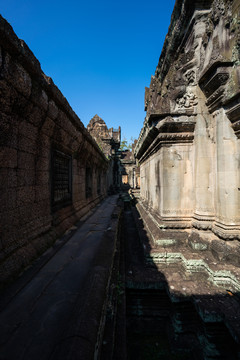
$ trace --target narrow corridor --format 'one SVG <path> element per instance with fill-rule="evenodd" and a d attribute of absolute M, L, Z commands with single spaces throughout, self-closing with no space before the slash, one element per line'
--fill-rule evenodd
<path fill-rule="evenodd" d="M 68 237 L 60 240 L 26 271 L 17 281 L 4 291 L 0 298 L 0 319 L 1 323 L 0 336 L 0 360 L 22 359 L 61 360 L 71 359 L 90 360 L 111 360 L 204 359 L 238 359 L 240 349 L 238 336 L 240 314 L 238 296 L 210 283 L 206 274 L 200 272 L 191 274 L 184 269 L 181 263 L 157 264 L 151 256 L 156 249 L 149 236 L 139 212 L 137 193 L 133 194 L 129 192 L 111 196 L 106 199 L 84 219 L 78 228 L 74 228 Z M 205 293 L 199 293 L 198 288 L 205 289 Z M 166 231 L 163 236 L 169 237 Z"/>

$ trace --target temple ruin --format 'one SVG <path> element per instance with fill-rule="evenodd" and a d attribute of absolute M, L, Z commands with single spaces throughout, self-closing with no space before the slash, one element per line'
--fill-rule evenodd
<path fill-rule="evenodd" d="M 107 183 L 107 187 L 109 191 L 119 191 L 121 186 L 121 181 L 120 158 L 120 154 L 119 150 L 121 139 L 121 126 L 117 129 L 112 128 L 108 129 L 103 119 L 102 119 L 96 114 L 90 121 L 87 127 L 87 129 L 92 137 L 94 138 L 102 151 L 109 161 L 108 168 Z"/>
<path fill-rule="evenodd" d="M 99 203 L 106 195 L 109 188 L 119 184 L 119 179 L 113 177 L 113 161 L 108 151 L 102 151 L 97 143 L 85 128 L 64 97 L 51 79 L 43 73 L 38 61 L 23 40 L 19 40 L 10 25 L 1 17 L 0 37 L 1 41 L 0 55 L 1 75 L 0 81 L 1 145 L 1 213 L 0 222 L 1 242 L 0 249 L 1 255 L 0 278 L 2 283 L 15 276 L 31 262 L 55 242 L 58 236 L 62 234 Z M 114 143 L 120 145 L 120 128 Z"/>
<path fill-rule="evenodd" d="M 41 360 L 135 360 L 184 359 L 188 360 L 239 359 L 240 353 L 240 142 L 240 0 L 176 0 L 169 28 L 155 73 L 149 87 L 145 89 L 145 103 L 146 117 L 139 137 L 130 150 L 121 151 L 121 128 L 109 128 L 99 115 L 93 116 L 86 129 L 51 79 L 42 72 L 40 64 L 23 40 L 18 39 L 10 24 L 0 16 L 0 184 L 1 188 L 0 237 L 0 360 Z"/>
<path fill-rule="evenodd" d="M 214 246 L 216 240 L 224 253 L 223 259 L 239 266 L 240 213 L 239 142 L 239 125 L 240 103 L 239 87 L 240 77 L 239 56 L 240 52 L 239 39 L 239 1 L 177 1 L 172 16 L 171 23 L 155 73 L 152 77 L 150 87 L 145 90 L 145 108 L 147 115 L 135 151 L 141 170 L 141 197 L 142 205 L 158 225 L 167 229 L 189 229 L 193 239 L 203 240 L 205 246 Z"/>
<path fill-rule="evenodd" d="M 140 189 L 140 170 L 139 163 L 138 165 L 134 155 L 135 145 L 136 147 L 137 140 L 135 140 L 131 147 L 131 149 L 123 150 L 121 153 L 121 163 L 122 171 L 121 169 L 122 179 L 122 185 L 126 185 L 133 189 Z"/>

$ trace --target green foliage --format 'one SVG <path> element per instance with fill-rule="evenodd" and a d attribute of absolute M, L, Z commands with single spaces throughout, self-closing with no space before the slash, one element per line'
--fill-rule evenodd
<path fill-rule="evenodd" d="M 128 150 L 132 150 L 132 146 L 135 140 L 132 136 L 130 140 L 129 143 L 124 135 L 122 142 L 121 140 L 120 149 L 121 151 Z"/>

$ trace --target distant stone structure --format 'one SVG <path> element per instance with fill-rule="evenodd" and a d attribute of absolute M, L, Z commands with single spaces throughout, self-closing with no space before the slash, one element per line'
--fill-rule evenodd
<path fill-rule="evenodd" d="M 87 124 L 87 129 L 91 135 L 95 140 L 109 161 L 109 168 L 107 180 L 107 187 L 110 192 L 118 190 L 123 186 L 121 185 L 126 185 L 132 188 L 136 188 L 139 187 L 140 183 L 139 167 L 136 164 L 136 160 L 134 154 L 134 149 L 136 145 L 137 139 L 134 144 L 132 150 L 120 150 L 121 138 L 121 129 L 120 125 L 118 129 L 108 128 L 104 120 L 96 114 L 90 121 L 88 125 Z"/>
<path fill-rule="evenodd" d="M 123 185 L 127 185 L 131 188 L 136 189 L 136 188 L 140 188 L 140 168 L 137 163 L 134 155 L 134 151 L 137 141 L 136 139 L 132 146 L 132 148 L 130 151 L 129 149 L 121 151 L 121 167 L 122 183 Z"/>
<path fill-rule="evenodd" d="M 120 173 L 120 161 L 119 150 L 121 139 L 121 126 L 117 129 L 110 128 L 109 130 L 103 119 L 96 114 L 90 121 L 87 127 L 87 129 L 91 135 L 96 141 L 100 148 L 108 159 L 109 161 L 109 167 L 107 179 L 107 187 L 110 192 L 115 190 L 119 190 L 121 182 Z"/>
<path fill-rule="evenodd" d="M 173 12 L 169 29 L 155 74 L 151 79 L 150 88 L 146 88 L 145 99 L 146 118 L 135 150 L 135 154 L 140 164 L 141 180 L 141 200 L 143 208 L 148 212 L 160 229 L 190 229 L 192 235 L 201 239 L 208 237 L 211 244 L 218 247 L 223 253 L 222 258 L 239 265 L 240 216 L 240 101 L 240 0 L 207 0 L 203 1 L 177 0 Z M 217 238 L 225 241 L 216 242 Z M 157 240 L 158 234 L 153 236 Z"/>
<path fill-rule="evenodd" d="M 54 241 L 100 201 L 107 193 L 109 176 L 107 171 L 111 171 L 111 161 L 103 153 L 96 142 L 90 135 L 52 80 L 43 73 L 38 61 L 23 40 L 19 40 L 10 25 L 0 16 L 0 139 L 1 143 L 0 152 L 0 204 L 0 284 L 4 283 L 11 277 L 16 275 L 34 259 L 55 242 Z M 121 142 L 118 137 L 116 143 Z M 112 129 L 113 139 L 115 134 Z"/>

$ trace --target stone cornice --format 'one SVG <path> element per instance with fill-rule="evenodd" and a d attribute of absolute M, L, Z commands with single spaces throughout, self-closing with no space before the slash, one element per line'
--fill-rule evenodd
<path fill-rule="evenodd" d="M 199 85 L 206 97 L 206 103 L 211 113 L 217 109 L 223 104 L 224 100 L 224 96 L 227 82 L 228 82 L 230 75 L 232 64 L 231 62 L 223 62 L 217 61 L 204 71 L 199 80 Z"/>
<path fill-rule="evenodd" d="M 149 119 L 149 131 L 138 142 L 138 146 L 135 151 L 135 155 L 137 159 L 141 162 L 148 157 L 158 149 L 161 144 L 166 143 L 187 143 L 192 142 L 194 138 L 195 120 L 195 116 L 187 116 L 186 114 L 179 116 L 179 114 L 163 114 L 156 116 L 156 114 Z"/>
<path fill-rule="evenodd" d="M 146 160 L 150 156 L 160 149 L 159 148 L 165 144 L 184 143 L 192 143 L 194 138 L 195 120 L 194 122 L 191 116 L 191 121 L 177 121 L 175 119 L 168 117 L 168 118 L 158 123 L 155 128 L 158 133 L 155 137 L 152 142 L 142 149 L 139 157 L 139 152 L 137 157 L 140 163 Z"/>
<path fill-rule="evenodd" d="M 229 71 L 232 65 L 232 63 L 228 62 L 216 62 L 213 64 L 201 74 L 199 81 L 199 84 L 205 95 L 208 99 L 221 85 L 225 85 L 226 83 L 229 78 Z"/>
<path fill-rule="evenodd" d="M 158 129 L 155 128 L 157 127 L 153 127 L 151 128 L 145 128 L 145 130 L 142 135 L 141 140 L 140 138 L 138 142 L 135 151 L 135 157 L 138 159 L 140 159 L 148 147 L 154 140 L 158 134 L 159 133 Z"/>

